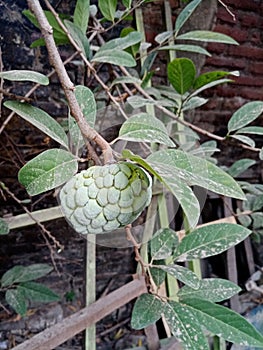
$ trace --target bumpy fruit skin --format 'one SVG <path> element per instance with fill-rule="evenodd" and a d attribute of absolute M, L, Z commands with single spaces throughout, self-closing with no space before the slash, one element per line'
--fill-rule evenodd
<path fill-rule="evenodd" d="M 150 203 L 152 194 L 152 180 L 148 173 L 138 166 L 132 163 L 124 162 L 100 166 L 94 166 L 77 174 L 63 186 L 60 192 L 60 199 L 62 211 L 73 227 L 78 232 L 82 234 L 97 234 L 112 231 L 132 223 Z"/>

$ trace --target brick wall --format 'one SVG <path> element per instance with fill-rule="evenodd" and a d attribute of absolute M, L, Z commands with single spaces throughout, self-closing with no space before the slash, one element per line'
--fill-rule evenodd
<path fill-rule="evenodd" d="M 215 23 L 212 30 L 229 35 L 239 43 L 239 46 L 218 44 L 210 43 L 207 48 L 212 55 L 212 57 L 207 58 L 203 69 L 204 71 L 215 70 L 225 70 L 230 71 L 237 70 L 240 72 L 240 76 L 234 79 L 235 83 L 222 85 L 207 92 L 205 96 L 213 99 L 199 112 L 198 110 L 195 116 L 196 120 L 203 124 L 212 118 L 213 124 L 209 123 L 209 127 L 214 131 L 224 132 L 226 122 L 235 110 L 248 101 L 263 99 L 263 5 L 262 1 L 254 0 L 224 0 L 224 2 L 229 8 L 234 15 L 234 18 L 220 3 L 218 6 Z"/>

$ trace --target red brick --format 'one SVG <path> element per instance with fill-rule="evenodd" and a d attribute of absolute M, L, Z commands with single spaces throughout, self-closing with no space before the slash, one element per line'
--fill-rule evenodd
<path fill-rule="evenodd" d="M 248 40 L 248 34 L 247 30 L 241 29 L 235 26 L 223 25 L 217 24 L 213 30 L 213 31 L 228 35 L 229 36 L 236 40 L 236 41 L 240 43 L 245 41 Z"/>
<path fill-rule="evenodd" d="M 214 56 L 207 58 L 206 63 L 206 65 L 209 65 L 217 67 L 215 68 L 220 67 L 222 70 L 222 67 L 225 67 L 225 69 L 244 69 L 246 66 L 246 61 L 243 59 L 239 59 L 235 58 L 235 59 L 229 57 L 219 56 L 216 57 Z"/>
<path fill-rule="evenodd" d="M 241 85 L 250 86 L 259 87 L 263 87 L 263 76 L 259 77 L 251 76 L 241 76 L 236 78 L 236 84 Z M 263 96 L 263 92 L 262 90 L 262 94 Z"/>
<path fill-rule="evenodd" d="M 240 96 L 250 100 L 262 100 L 263 94 L 263 93 L 262 89 L 256 89 L 253 87 L 245 87 L 237 90 Z"/>
<path fill-rule="evenodd" d="M 230 56 L 245 57 L 256 59 L 263 60 L 263 49 L 255 47 L 248 46 L 242 45 L 244 46 L 238 46 L 231 45 L 228 49 L 228 53 Z"/>
<path fill-rule="evenodd" d="M 253 10 L 258 11 L 260 8 L 260 2 L 262 1 L 254 0 L 224 0 L 223 2 L 227 5 L 228 5 L 230 10 L 234 9 L 232 8 L 234 7 L 238 9 L 247 10 Z"/>
<path fill-rule="evenodd" d="M 241 25 L 247 27 L 252 28 L 250 27 L 261 29 L 259 28 L 263 28 L 263 18 L 259 15 L 255 13 L 251 14 L 253 13 L 247 14 L 249 13 L 244 13 L 243 15 L 239 15 L 238 18 L 239 22 L 240 20 Z"/>
<path fill-rule="evenodd" d="M 249 67 L 249 71 L 252 73 L 258 74 L 262 74 L 263 76 L 263 62 L 254 62 L 256 63 L 252 62 L 254 63 L 250 63 Z"/>

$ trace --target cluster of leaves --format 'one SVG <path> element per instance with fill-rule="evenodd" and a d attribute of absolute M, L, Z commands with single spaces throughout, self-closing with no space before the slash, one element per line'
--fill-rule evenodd
<path fill-rule="evenodd" d="M 203 328 L 230 341 L 245 345 L 262 346 L 263 337 L 239 315 L 215 303 L 226 299 L 239 292 L 239 288 L 228 281 L 217 279 L 200 280 L 193 272 L 177 263 L 195 259 L 199 259 L 218 254 L 246 238 L 250 233 L 250 222 L 243 227 L 238 225 L 222 224 L 195 229 L 200 215 L 200 205 L 192 187 L 199 186 L 219 194 L 242 200 L 246 199 L 244 191 L 246 184 L 239 185 L 232 177 L 255 163 L 251 162 L 236 163 L 225 172 L 212 161 L 211 155 L 218 150 L 215 140 L 196 147 L 198 135 L 185 126 L 184 130 L 185 136 L 183 142 L 176 138 L 177 119 L 187 111 L 201 106 L 208 101 L 198 95 L 206 89 L 231 81 L 226 77 L 237 73 L 221 71 L 210 72 L 196 76 L 196 67 L 190 59 L 176 58 L 167 65 L 167 74 L 170 86 L 153 87 L 147 88 L 147 82 L 152 76 L 151 67 L 159 50 L 175 50 L 197 52 L 201 54 L 210 55 L 208 51 L 198 45 L 175 44 L 167 45 L 170 39 L 237 44 L 233 39 L 223 34 L 205 31 L 196 31 L 180 34 L 180 30 L 202 0 L 193 0 L 184 9 L 177 18 L 173 31 L 167 31 L 158 35 L 154 40 L 159 44 L 158 48 L 149 55 L 137 76 L 122 76 L 109 83 L 110 89 L 117 84 L 137 84 L 151 97 L 133 96 L 127 100 L 133 109 L 144 108 L 150 105 L 161 106 L 174 113 L 172 119 L 167 122 L 167 118 L 163 116 L 157 118 L 146 109 L 142 113 L 137 111 L 123 123 L 116 141 L 120 139 L 128 141 L 161 144 L 162 148 L 150 154 L 144 159 L 128 150 L 123 150 L 122 157 L 135 162 L 144 167 L 174 195 L 183 210 L 188 228 L 193 230 L 179 243 L 176 234 L 169 229 L 158 231 L 150 242 L 151 261 L 148 270 L 156 289 L 154 293 L 142 295 L 137 301 L 133 313 L 132 326 L 137 329 L 143 328 L 159 319 L 163 313 L 174 335 L 185 344 L 186 349 L 208 349 L 207 341 L 203 333 Z M 78 171 L 78 151 L 83 144 L 82 136 L 74 119 L 69 115 L 66 133 L 59 123 L 44 111 L 28 104 L 15 101 L 6 101 L 4 105 L 56 141 L 63 148 L 47 150 L 31 160 L 19 172 L 18 179 L 30 195 L 36 195 L 55 188 L 66 182 Z M 112 39 L 101 46 L 93 49 L 86 35 L 89 17 L 99 16 L 95 7 L 89 5 L 87 1 L 78 0 L 73 17 L 60 16 L 67 31 L 87 59 L 96 65 L 102 63 L 120 66 L 135 67 L 137 63 L 134 57 L 138 52 L 138 45 L 142 43 L 142 34 L 132 29 L 122 33 L 123 37 Z M 228 122 L 228 132 L 222 140 L 233 139 L 251 147 L 255 146 L 254 142 L 247 134 L 262 135 L 262 127 L 247 126 L 263 113 L 263 103 L 259 101 L 248 103 L 235 112 Z M 25 313 L 26 299 L 35 298 L 32 274 L 29 280 L 16 275 L 16 271 L 9 270 L 2 278 L 2 287 L 8 287 L 6 294 L 7 301 L 21 314 Z M 85 118 L 91 127 L 95 127 L 97 107 L 92 91 L 84 86 L 76 86 L 75 95 Z M 126 19 L 131 10 L 131 1 L 122 1 L 124 11 L 117 10 L 117 1 L 99 0 L 98 5 L 102 17 L 99 22 Z M 176 295 L 177 301 L 165 300 L 158 294 L 158 287 L 169 274 L 185 285 Z M 11 80 L 22 81 L 28 80 L 44 85 L 48 85 L 48 79 L 39 73 L 23 71 L 0 72 L 0 77 Z M 53 31 L 54 38 L 57 44 L 64 44 L 69 42 L 68 36 L 50 11 L 45 12 Z M 262 191 L 259 197 L 248 200 L 248 206 L 243 208 L 256 211 L 240 220 L 252 220 L 254 224 L 262 207 Z M 24 14 L 37 26 L 39 25 L 31 12 L 25 10 Z M 44 44 L 43 40 L 32 43 L 33 47 Z M 6 226 L 1 224 L 6 234 Z M 259 156 L 262 160 L 262 149 Z"/>
<path fill-rule="evenodd" d="M 205 329 L 211 334 L 219 336 L 231 342 L 243 345 L 262 346 L 262 336 L 238 314 L 221 305 L 216 304 L 225 300 L 240 292 L 240 288 L 230 281 L 216 278 L 202 279 L 200 280 L 196 274 L 177 263 L 212 256 L 223 252 L 244 239 L 250 234 L 250 230 L 237 224 L 213 224 L 195 229 L 179 242 L 176 232 L 168 228 L 158 230 L 149 243 L 151 261 L 148 267 L 150 275 L 157 288 L 152 294 L 144 294 L 137 299 L 133 311 L 131 324 L 134 329 L 141 329 L 155 322 L 164 316 L 174 336 L 184 344 L 186 349 L 209 349 L 207 338 L 204 334 Z M 158 294 L 158 288 L 165 280 L 167 273 L 185 285 L 176 294 L 167 298 Z M 168 259 L 169 263 L 165 263 Z"/>
<path fill-rule="evenodd" d="M 17 265 L 7 271 L 3 275 L 0 280 L 0 292 L 5 293 L 5 300 L 16 312 L 25 317 L 29 302 L 39 302 L 46 303 L 60 300 L 59 296 L 47 287 L 40 283 L 34 282 L 34 280 L 38 279 L 45 276 L 53 270 L 53 268 L 46 264 L 34 264 L 27 266 L 23 266 Z"/>

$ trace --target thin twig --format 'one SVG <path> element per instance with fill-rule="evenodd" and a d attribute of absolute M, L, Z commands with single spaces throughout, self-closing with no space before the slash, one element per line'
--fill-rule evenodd
<path fill-rule="evenodd" d="M 81 57 L 83 61 L 92 73 L 95 78 L 99 84 L 100 84 L 111 100 L 117 107 L 118 109 L 125 118 L 127 120 L 127 116 L 123 109 L 122 109 L 120 105 L 115 98 L 110 92 L 108 87 L 99 76 L 91 63 L 90 63 L 81 49 L 74 40 L 67 29 L 54 9 L 51 5 L 47 0 L 44 0 L 44 1 L 46 5 L 56 18 L 57 21 L 61 27 L 68 37 L 69 40 L 73 46 L 77 51 Z"/>
<path fill-rule="evenodd" d="M 90 126 L 84 117 L 81 109 L 76 98 L 74 91 L 74 85 L 70 79 L 61 58 L 54 40 L 53 35 L 53 30 L 48 21 L 40 4 L 38 0 L 28 0 L 28 5 L 30 9 L 35 15 L 40 27 L 43 38 L 44 38 L 49 56 L 50 63 L 55 69 L 65 94 L 66 98 L 68 102 L 71 114 L 75 119 L 84 138 L 94 142 L 101 148 L 104 158 L 105 163 L 114 162 L 114 160 L 111 146 L 109 144 L 96 130 L 90 127 Z"/>
<path fill-rule="evenodd" d="M 219 2 L 226 10 L 232 17 L 235 22 L 236 20 L 236 16 L 235 15 L 229 8 L 222 0 L 218 0 Z"/>

